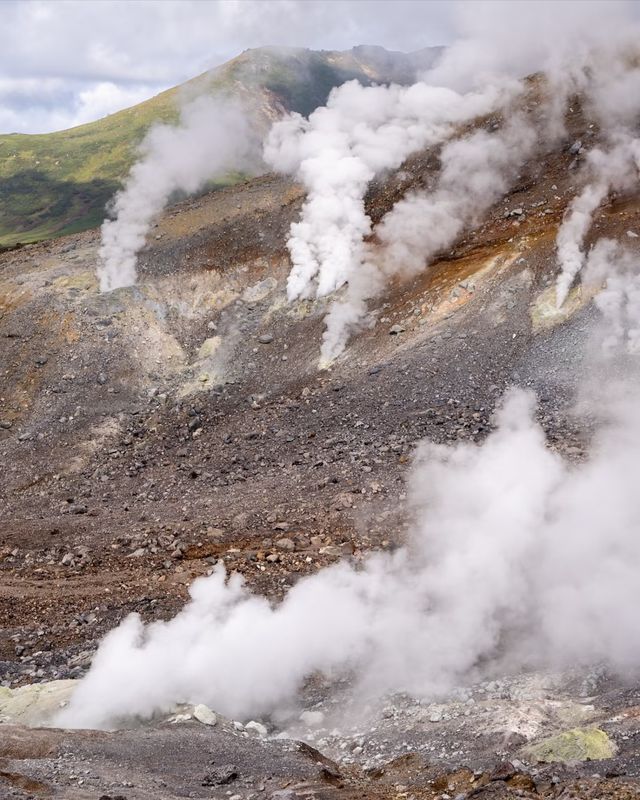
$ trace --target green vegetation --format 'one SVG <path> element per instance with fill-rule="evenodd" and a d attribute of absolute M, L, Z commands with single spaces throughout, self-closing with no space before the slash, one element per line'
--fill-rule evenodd
<path fill-rule="evenodd" d="M 174 99 L 176 92 L 175 88 L 139 105 L 122 111 L 100 120 L 65 131 L 40 135 L 13 134 L 0 136 L 0 244 L 35 241 L 52 236 L 75 232 L 99 225 L 104 217 L 104 207 L 135 160 L 135 149 L 153 122 L 160 121 L 175 121 L 178 115 Z"/>
<path fill-rule="evenodd" d="M 12 134 L 0 135 L 0 247 L 31 242 L 88 229 L 99 225 L 105 217 L 105 204 L 119 187 L 135 160 L 137 147 L 153 123 L 177 121 L 179 101 L 207 92 L 223 92 L 255 97 L 263 105 L 280 106 L 306 115 L 325 102 L 332 87 L 354 78 L 366 83 L 389 79 L 379 69 L 380 49 L 371 49 L 371 61 L 367 64 L 364 48 L 342 53 L 320 52 L 298 49 L 262 48 L 248 51 L 224 65 L 142 103 L 94 122 L 64 131 L 40 135 Z"/>

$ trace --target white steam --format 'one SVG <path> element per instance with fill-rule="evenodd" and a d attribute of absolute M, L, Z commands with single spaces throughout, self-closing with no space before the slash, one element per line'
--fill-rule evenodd
<path fill-rule="evenodd" d="M 367 319 L 368 301 L 381 293 L 391 276 L 424 270 L 439 250 L 452 244 L 467 226 L 476 222 L 509 186 L 505 174 L 514 170 L 495 169 L 495 192 L 492 179 L 480 181 L 490 188 L 486 194 L 472 187 L 469 198 L 463 179 L 419 202 L 413 196 L 373 231 L 363 202 L 369 182 L 383 170 L 397 168 L 412 153 L 459 136 L 462 125 L 493 111 L 505 112 L 516 95 L 537 107 L 531 116 L 544 145 L 556 144 L 565 134 L 565 116 L 569 99 L 579 93 L 601 127 L 618 133 L 638 121 L 640 76 L 634 57 L 639 30 L 632 3 L 610 1 L 575 4 L 541 1 L 516 3 L 493 2 L 456 4 L 459 37 L 414 87 L 361 87 L 353 82 L 333 91 L 325 108 L 316 109 L 307 120 L 295 114 L 275 124 L 265 146 L 265 158 L 275 169 L 296 175 L 308 191 L 300 220 L 292 223 L 288 243 L 292 264 L 288 285 L 289 299 L 323 297 L 348 284 L 344 296 L 331 307 L 320 362 L 327 365 L 343 351 L 349 334 Z M 583 262 L 582 243 L 593 211 L 613 185 L 606 171 L 577 199 L 559 243 L 562 274 L 558 294 L 562 297 Z M 545 77 L 527 94 L 519 79 L 540 70 Z M 381 254 L 367 242 L 381 239 L 386 252 Z M 509 143 L 511 162 L 517 163 L 517 144 Z M 532 152 L 526 136 L 520 163 Z M 419 216 L 424 207 L 430 216 L 430 228 Z M 445 193 L 441 206 L 436 202 Z"/>
<path fill-rule="evenodd" d="M 591 399 L 602 423 L 585 464 L 572 465 L 548 449 L 531 394 L 517 389 L 508 393 L 496 417 L 496 427 L 483 444 L 421 445 L 411 479 L 415 523 L 409 545 L 393 554 L 370 554 L 359 564 L 343 562 L 299 581 L 279 604 L 251 594 L 237 575 L 227 577 L 222 567 L 191 585 L 191 601 L 173 620 L 145 625 L 134 613 L 104 639 L 88 674 L 56 721 L 60 726 L 115 726 L 121 718 L 170 710 L 177 702 L 205 703 L 227 715 L 241 718 L 268 713 L 293 700 L 306 679 L 316 671 L 354 674 L 362 692 L 405 691 L 432 697 L 495 669 L 604 663 L 619 671 L 637 670 L 640 663 L 640 494 L 637 489 L 640 446 L 640 383 L 634 357 L 640 343 L 640 264 L 614 242 L 601 241 L 585 257 L 584 241 L 593 211 L 611 189 L 624 190 L 637 181 L 639 150 L 632 128 L 636 105 L 622 99 L 635 71 L 619 58 L 609 72 L 590 67 L 609 63 L 597 50 L 610 19 L 624 18 L 623 3 L 588 5 L 579 43 L 567 35 L 569 21 L 547 42 L 537 26 L 520 25 L 509 39 L 490 13 L 482 20 L 484 50 L 473 45 L 476 28 L 456 57 L 454 48 L 434 73 L 468 94 L 426 85 L 364 89 L 352 83 L 332 93 L 328 106 L 305 120 L 294 114 L 276 125 L 268 140 L 264 156 L 278 169 L 296 174 L 309 190 L 301 220 L 292 226 L 289 245 L 293 266 L 288 286 L 290 298 L 320 297 L 348 283 L 329 313 L 322 354 L 329 361 L 342 351 L 351 330 L 365 319 L 367 304 L 395 276 L 415 276 L 507 191 L 540 142 L 544 113 L 509 114 L 513 84 L 505 83 L 500 58 L 528 68 L 547 66 L 557 92 L 543 112 L 552 115 L 551 136 L 558 135 L 569 93 L 579 87 L 600 120 L 611 119 L 604 148 L 593 149 L 587 159 L 593 181 L 570 208 L 557 242 L 562 271 L 558 287 L 559 300 L 586 261 L 584 279 L 604 288 L 595 300 L 604 320 L 603 350 L 624 363 L 625 384 L 605 381 L 608 397 Z M 164 130 L 117 201 L 118 219 L 105 225 L 103 288 L 112 288 L 135 276 L 135 258 L 152 217 L 176 187 L 191 191 L 202 183 L 203 152 L 224 156 L 215 168 L 227 168 L 243 148 L 243 134 L 211 150 L 180 154 L 190 168 L 169 168 L 158 189 L 146 187 L 163 163 L 163 145 L 174 133 Z M 398 166 L 414 149 L 443 143 L 435 185 L 401 199 L 372 233 L 363 200 L 369 180 L 382 170 Z M 498 108 L 505 120 L 498 129 L 462 135 L 457 125 Z M 489 90 L 468 93 L 474 63 L 493 81 Z M 577 51 L 577 69 L 564 81 L 556 66 L 567 62 L 566 42 Z M 497 48 L 493 29 L 509 44 L 507 53 Z M 552 22 L 573 16 L 564 9 Z"/>
<path fill-rule="evenodd" d="M 574 280 L 582 268 L 585 262 L 584 242 L 590 228 L 593 215 L 612 190 L 623 191 L 633 188 L 638 182 L 640 166 L 640 140 L 631 136 L 624 132 L 617 132 L 611 135 L 612 143 L 608 151 L 597 148 L 592 149 L 587 156 L 588 169 L 593 178 L 571 203 L 557 235 L 556 244 L 560 271 L 556 285 L 556 303 L 559 308 L 564 303 Z"/>
<path fill-rule="evenodd" d="M 610 356 L 620 352 L 636 355 L 640 355 L 640 279 L 637 254 L 622 248 L 620 244 L 610 239 L 601 239 L 594 246 L 590 252 L 585 265 L 584 276 L 585 283 L 599 287 L 605 286 L 596 296 L 595 303 L 606 321 L 601 341 L 601 346 L 605 353 Z M 610 269 L 613 263 L 616 270 Z"/>
<path fill-rule="evenodd" d="M 588 182 L 570 205 L 558 233 L 556 243 L 560 273 L 557 280 L 556 291 L 557 307 L 562 306 L 576 277 L 583 267 L 586 259 L 584 244 L 595 212 L 612 192 L 628 191 L 638 185 L 640 165 L 640 141 L 637 137 L 637 126 L 640 119 L 640 69 L 637 65 L 637 26 L 632 24 L 619 29 L 607 42 L 600 41 L 598 48 L 589 52 L 580 63 L 574 63 L 569 73 L 568 83 L 579 95 L 584 111 L 590 115 L 598 125 L 603 141 L 602 146 L 592 148 L 586 155 L 586 173 Z"/>
<path fill-rule="evenodd" d="M 508 397 L 498 420 L 500 427 L 483 446 L 425 447 L 414 478 L 421 503 L 430 509 L 416 535 L 411 552 L 370 557 L 360 572 L 343 563 L 299 582 L 278 607 L 248 593 L 236 575 L 226 583 L 222 569 L 192 585 L 192 602 L 172 621 L 145 626 L 134 614 L 105 639 L 90 672 L 56 723 L 68 726 L 108 726 L 129 715 L 167 711 L 177 702 L 203 702 L 228 715 L 240 717 L 266 713 L 291 700 L 312 672 L 356 669 L 368 691 L 404 690 L 433 697 L 476 673 L 480 659 L 501 658 L 511 666 L 604 662 L 623 670 L 637 665 L 640 654 L 637 571 L 640 566 L 640 502 L 635 481 L 640 426 L 617 423 L 602 435 L 590 464 L 573 469 L 546 448 L 543 434 L 532 418 L 532 397 L 518 390 Z"/>
<path fill-rule="evenodd" d="M 485 212 L 508 190 L 522 165 L 531 155 L 537 142 L 536 130 L 521 116 L 513 115 L 501 130 L 491 133 L 481 130 L 444 146 L 440 155 L 441 168 L 434 191 L 414 192 L 400 199 L 374 230 L 380 245 L 363 248 L 362 258 L 342 298 L 333 304 L 327 316 L 321 354 L 324 361 L 330 362 L 344 350 L 350 332 L 359 325 L 366 314 L 366 301 L 376 296 L 394 275 L 409 277 L 422 271 L 440 251 L 452 244 L 467 226 L 477 223 Z"/>
<path fill-rule="evenodd" d="M 523 90 L 520 84 L 504 77 L 480 91 L 461 94 L 448 88 L 419 83 L 407 88 L 396 86 L 364 88 L 353 81 L 333 91 L 326 106 L 313 112 L 308 120 L 294 114 L 275 124 L 265 144 L 265 160 L 280 171 L 295 173 L 308 190 L 300 221 L 292 223 L 288 246 L 293 263 L 288 282 L 288 299 L 323 297 L 348 284 L 341 299 L 333 303 L 327 317 L 320 363 L 330 363 L 343 351 L 350 333 L 367 317 L 367 301 L 379 294 L 393 274 L 413 274 L 426 266 L 427 261 L 458 236 L 466 224 L 476 220 L 508 187 L 513 174 L 532 150 L 534 136 L 519 116 L 510 121 L 503 131 L 492 135 L 482 131 L 444 146 L 441 156 L 442 171 L 436 191 L 404 198 L 373 232 L 383 243 L 383 251 L 364 243 L 371 230 L 371 221 L 365 210 L 364 199 L 369 182 L 383 170 L 397 167 L 413 152 L 445 142 L 460 129 L 461 125 L 497 109 L 503 110 Z"/>
<path fill-rule="evenodd" d="M 492 111 L 509 90 L 506 85 L 464 95 L 445 88 L 418 83 L 410 87 L 392 86 L 363 87 L 353 80 L 332 91 L 326 106 L 316 110 L 306 119 L 294 113 L 274 125 L 265 143 L 265 160 L 278 171 L 296 174 L 308 191 L 300 221 L 292 224 L 288 242 L 292 263 L 288 284 L 288 299 L 322 297 L 334 291 L 351 278 L 360 265 L 363 239 L 370 233 L 371 221 L 365 211 L 364 196 L 370 181 L 382 171 L 399 167 L 409 154 L 442 141 L 452 134 L 456 125 Z"/>
<path fill-rule="evenodd" d="M 410 544 L 396 553 L 369 555 L 359 567 L 343 562 L 299 581 L 278 605 L 251 594 L 237 575 L 227 578 L 222 567 L 193 583 L 190 603 L 173 620 L 145 625 L 134 613 L 104 639 L 90 671 L 55 724 L 94 727 L 113 726 L 123 717 L 169 711 L 178 702 L 203 702 L 227 715 L 243 718 L 268 713 L 293 700 L 305 679 L 316 671 L 354 673 L 360 690 L 368 694 L 403 690 L 431 698 L 497 669 L 603 663 L 620 671 L 637 670 L 640 663 L 640 581 L 640 497 L 637 486 L 640 421 L 637 414 L 638 384 L 627 365 L 625 386 L 608 383 L 606 402 L 595 406 L 604 418 L 587 463 L 573 466 L 548 449 L 543 432 L 534 419 L 535 397 L 521 390 L 511 390 L 496 417 L 497 427 L 483 444 L 421 445 L 410 483 L 416 522 Z M 637 341 L 640 310 L 637 261 L 606 241 L 594 250 L 588 271 L 592 280 L 607 282 L 599 302 L 610 338 L 607 348 L 626 359 Z"/>
<path fill-rule="evenodd" d="M 172 194 L 177 191 L 192 193 L 204 187 L 207 182 L 230 171 L 242 169 L 251 160 L 255 144 L 246 112 L 238 103 L 226 99 L 201 96 L 183 107 L 179 126 L 160 124 L 151 129 L 140 146 L 142 157 L 132 168 L 122 190 L 115 195 L 112 208 L 115 218 L 104 222 L 102 228 L 102 244 L 99 251 L 101 263 L 98 270 L 101 292 L 135 284 L 137 259 L 153 220 L 164 207 Z"/>

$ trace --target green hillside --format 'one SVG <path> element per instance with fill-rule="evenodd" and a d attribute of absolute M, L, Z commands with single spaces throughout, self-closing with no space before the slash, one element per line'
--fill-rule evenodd
<path fill-rule="evenodd" d="M 0 246 L 10 246 L 83 230 L 99 225 L 105 217 L 105 204 L 118 188 L 135 159 L 136 148 L 153 122 L 177 121 L 179 101 L 206 92 L 223 92 L 253 97 L 271 116 L 285 109 L 307 114 L 325 102 L 332 87 L 354 78 L 364 83 L 395 81 L 405 83 L 414 79 L 416 69 L 429 67 L 439 50 L 433 48 L 410 54 L 389 53 L 378 47 L 359 47 L 343 52 L 272 48 L 249 50 L 223 65 L 146 101 L 97 121 L 64 131 L 40 135 L 20 134 L 0 134 Z"/>

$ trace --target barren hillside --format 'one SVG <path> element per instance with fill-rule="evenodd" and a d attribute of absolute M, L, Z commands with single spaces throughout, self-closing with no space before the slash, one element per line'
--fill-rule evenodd
<path fill-rule="evenodd" d="M 96 277 L 98 232 L 86 232 L 0 254 L 0 457 L 2 461 L 0 567 L 1 673 L 0 715 L 16 726 L 0 726 L 0 795 L 10 797 L 110 798 L 245 797 L 301 798 L 636 797 L 640 792 L 637 748 L 638 690 L 595 670 L 590 675 L 521 676 L 479 684 L 465 694 L 431 705 L 400 695 L 387 699 L 379 720 L 339 732 L 321 721 L 338 711 L 344 686 L 317 677 L 304 690 L 306 707 L 321 715 L 294 725 L 264 718 L 270 735 L 285 730 L 292 739 L 261 738 L 261 729 L 225 720 L 206 726 L 191 708 L 176 725 L 163 720 L 117 733 L 20 728 L 39 703 L 22 686 L 82 677 L 102 636 L 133 610 L 147 620 L 168 619 L 184 606 L 189 584 L 219 561 L 243 575 L 252 589 L 276 601 L 303 576 L 342 558 L 358 565 L 372 550 L 393 551 L 403 543 L 411 514 L 404 501 L 415 448 L 419 442 L 483 442 L 491 428 L 495 406 L 510 385 L 534 388 L 548 446 L 575 464 L 586 458 L 594 420 L 575 411 L 576 378 L 596 314 L 590 293 L 576 285 L 561 310 L 555 307 L 555 235 L 577 188 L 581 159 L 574 142 L 597 143 L 599 135 L 576 101 L 568 118 L 568 134 L 558 146 L 526 164 L 515 186 L 422 275 L 407 282 L 396 280 L 374 306 L 375 324 L 360 331 L 329 369 L 317 368 L 326 300 L 286 301 L 285 285 L 290 266 L 285 242 L 305 197 L 300 185 L 272 174 L 176 205 L 159 219 L 141 256 L 139 285 L 100 294 Z M 438 149 L 419 153 L 371 185 L 365 204 L 375 223 L 409 189 L 429 185 L 438 166 Z M 640 230 L 640 195 L 611 195 L 596 215 L 591 235 L 623 237 Z"/>

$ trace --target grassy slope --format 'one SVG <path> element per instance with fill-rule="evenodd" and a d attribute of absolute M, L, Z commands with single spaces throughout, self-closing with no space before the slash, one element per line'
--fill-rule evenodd
<path fill-rule="evenodd" d="M 140 104 L 96 121 L 65 131 L 39 135 L 16 134 L 0 135 L 0 246 L 34 241 L 98 226 L 105 216 L 105 204 L 121 184 L 135 158 L 136 147 L 154 122 L 175 122 L 178 117 L 178 99 L 204 92 L 227 91 L 253 95 L 264 104 L 266 97 L 287 109 L 307 114 L 325 102 L 331 88 L 355 77 L 363 83 L 403 78 L 394 61 L 393 73 L 385 60 L 386 52 L 375 48 L 359 48 L 341 53 L 288 49 L 262 48 L 248 51 L 222 66 Z M 406 61 L 407 79 L 412 62 Z"/>
<path fill-rule="evenodd" d="M 97 225 L 102 221 L 105 203 L 118 187 L 133 161 L 135 147 L 153 122 L 161 120 L 170 121 L 177 119 L 175 100 L 176 89 L 172 89 L 150 100 L 97 121 L 65 131 L 40 135 L 17 134 L 0 136 L 0 243 L 26 242 Z"/>

